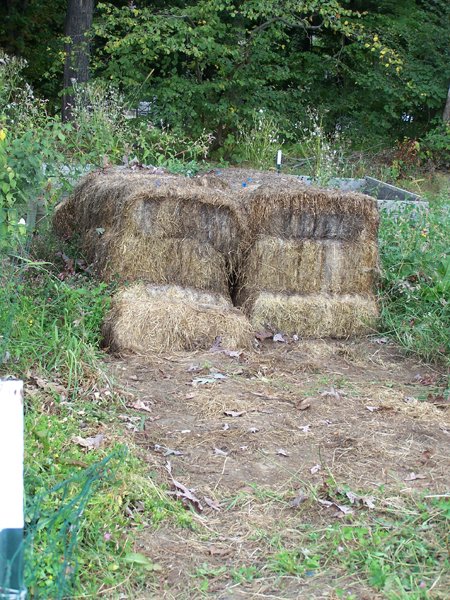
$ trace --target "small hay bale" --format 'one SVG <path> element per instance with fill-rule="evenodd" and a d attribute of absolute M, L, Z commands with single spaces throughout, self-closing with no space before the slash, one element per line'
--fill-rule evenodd
<path fill-rule="evenodd" d="M 340 338 L 368 333 L 373 330 L 378 314 L 377 304 L 374 298 L 370 296 L 354 295 L 341 295 L 335 296 L 323 294 L 312 294 L 303 296 L 262 292 L 254 298 L 252 302 L 247 305 L 247 309 L 252 325 L 257 329 L 268 328 L 274 331 L 281 331 L 290 335 L 296 334 L 303 337 L 333 337 Z"/>
<path fill-rule="evenodd" d="M 216 339 L 220 335 L 223 348 L 249 348 L 253 337 L 251 325 L 242 312 L 236 309 L 223 297 L 177 286 L 154 286 L 138 283 L 119 291 L 113 299 L 112 307 L 104 323 L 104 335 L 106 343 L 113 351 L 130 351 L 142 354 L 156 352 L 201 349 L 209 349 Z"/>
<path fill-rule="evenodd" d="M 300 240 L 294 239 L 287 240 L 268 236 L 260 236 L 249 252 L 243 268 L 243 278 L 240 291 L 240 303 L 244 302 L 246 297 L 262 291 L 302 294 L 319 293 L 363 294 L 372 292 L 378 269 L 378 248 L 374 242 L 352 242 L 333 240 L 322 241 L 311 239 Z"/>
<path fill-rule="evenodd" d="M 257 234 L 289 239 L 341 240 L 346 241 L 377 241 L 379 215 L 376 200 L 363 194 L 297 186 L 293 188 L 280 189 L 274 185 L 266 184 L 250 194 L 248 212 L 251 229 Z"/>

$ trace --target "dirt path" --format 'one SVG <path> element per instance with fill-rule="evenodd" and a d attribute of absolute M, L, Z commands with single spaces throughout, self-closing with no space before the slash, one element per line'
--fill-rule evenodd
<path fill-rule="evenodd" d="M 337 598 L 336 589 L 345 589 L 345 597 L 377 599 L 374 589 L 334 566 L 332 559 L 326 569 L 315 569 L 306 549 L 303 573 L 284 562 L 305 545 L 305 538 L 336 523 L 354 519 L 357 513 L 403 509 L 403 499 L 425 489 L 431 494 L 448 493 L 450 474 L 448 455 L 450 431 L 443 400 L 435 397 L 437 386 L 443 383 L 442 374 L 402 357 L 399 351 L 382 341 L 276 343 L 268 339 L 257 351 L 239 354 L 216 351 L 149 358 L 133 357 L 111 359 L 111 366 L 120 383 L 148 410 L 130 411 L 130 415 L 141 414 L 143 426 L 133 434 L 156 478 L 186 496 L 186 489 L 174 487 L 172 478 L 190 490 L 202 506 L 192 529 L 163 525 L 155 531 L 149 528 L 141 537 L 138 548 L 163 568 L 157 582 L 150 583 L 142 598 L 186 599 L 206 597 L 223 599 L 258 598 Z M 169 461 L 172 475 L 166 469 Z"/>

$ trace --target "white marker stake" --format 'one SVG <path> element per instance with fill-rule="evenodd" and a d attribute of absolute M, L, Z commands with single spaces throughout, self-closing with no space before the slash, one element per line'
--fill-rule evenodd
<path fill-rule="evenodd" d="M 278 149 L 276 162 L 277 170 L 279 173 L 281 169 L 282 159 L 282 151 Z"/>
<path fill-rule="evenodd" d="M 26 593 L 23 582 L 23 554 L 22 550 L 23 540 L 24 514 L 23 468 L 24 448 L 24 425 L 23 382 L 15 380 L 0 380 L 0 598 L 25 598 Z"/>

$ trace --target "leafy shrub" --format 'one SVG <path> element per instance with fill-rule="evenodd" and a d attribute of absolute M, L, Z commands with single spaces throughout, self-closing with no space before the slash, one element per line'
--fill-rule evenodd
<path fill-rule="evenodd" d="M 420 154 L 422 158 L 432 163 L 434 166 L 442 168 L 450 168 L 450 122 L 445 123 L 441 123 L 436 127 L 428 132 L 420 141 Z"/>
<path fill-rule="evenodd" d="M 380 231 L 380 249 L 382 264 L 382 277 L 380 291 L 382 327 L 410 351 L 429 360 L 450 360 L 450 338 L 448 330 L 450 319 L 450 248 L 448 236 L 450 229 L 450 207 L 444 191 L 431 205 L 429 212 L 410 209 L 396 217 L 391 214 L 383 213 Z"/>

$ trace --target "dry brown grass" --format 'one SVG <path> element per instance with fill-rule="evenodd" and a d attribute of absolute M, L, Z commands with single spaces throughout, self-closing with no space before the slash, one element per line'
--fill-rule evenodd
<path fill-rule="evenodd" d="M 267 327 L 276 331 L 308 337 L 332 337 L 341 338 L 369 332 L 373 329 L 378 312 L 375 299 L 369 296 L 351 295 L 342 295 L 334 296 L 322 294 L 314 294 L 302 296 L 262 292 L 253 299 L 247 303 L 246 310 L 249 314 L 252 325 L 257 329 Z"/>
<path fill-rule="evenodd" d="M 249 322 L 241 312 L 237 310 L 224 298 L 217 295 L 203 293 L 190 289 L 184 289 L 177 286 L 153 286 L 141 284 L 136 284 L 120 291 L 113 300 L 113 304 L 104 326 L 105 340 L 113 351 L 130 351 L 142 354 L 178 350 L 191 350 L 199 348 L 210 348 L 219 335 L 222 339 L 222 343 L 225 348 L 251 347 L 252 329 Z"/>

